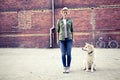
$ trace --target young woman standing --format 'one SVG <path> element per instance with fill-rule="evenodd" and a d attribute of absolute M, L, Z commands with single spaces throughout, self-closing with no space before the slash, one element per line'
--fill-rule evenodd
<path fill-rule="evenodd" d="M 62 18 L 58 19 L 57 23 L 57 27 L 56 27 L 58 39 L 56 39 L 60 42 L 60 46 L 62 57 L 63 69 L 63 73 L 69 73 L 70 72 L 71 58 L 72 43 L 73 41 L 73 23 L 72 19 L 68 17 L 68 15 L 70 12 L 67 7 L 64 7 L 61 11 Z"/>

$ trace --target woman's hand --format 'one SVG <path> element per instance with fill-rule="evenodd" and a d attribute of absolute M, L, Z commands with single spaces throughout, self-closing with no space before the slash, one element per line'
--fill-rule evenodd
<path fill-rule="evenodd" d="M 75 39 L 71 40 L 74 42 L 72 43 L 75 43 Z"/>
<path fill-rule="evenodd" d="M 57 38 L 57 44 L 59 44 L 59 40 Z"/>

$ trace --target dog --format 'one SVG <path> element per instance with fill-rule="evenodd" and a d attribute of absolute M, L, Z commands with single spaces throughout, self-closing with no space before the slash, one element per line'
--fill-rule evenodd
<path fill-rule="evenodd" d="M 83 69 L 87 71 L 88 72 L 89 71 L 94 72 L 96 69 L 95 59 L 94 46 L 92 44 L 86 43 L 85 44 L 85 45 L 82 49 L 82 50 L 87 52 L 85 58 L 85 59 L 83 63 Z"/>

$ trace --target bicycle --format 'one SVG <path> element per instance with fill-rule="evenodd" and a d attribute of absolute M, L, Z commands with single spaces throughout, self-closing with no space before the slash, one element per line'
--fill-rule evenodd
<path fill-rule="evenodd" d="M 96 44 L 95 44 L 97 48 L 118 48 L 119 47 L 119 43 L 115 40 L 111 38 L 113 37 L 109 36 L 108 39 L 109 40 L 105 42 L 105 41 L 103 37 L 99 37 L 98 41 L 96 41 Z"/>

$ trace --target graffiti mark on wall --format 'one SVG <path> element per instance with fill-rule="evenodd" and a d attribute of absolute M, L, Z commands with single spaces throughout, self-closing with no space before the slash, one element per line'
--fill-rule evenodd
<path fill-rule="evenodd" d="M 19 29 L 30 29 L 31 27 L 31 18 L 32 12 L 30 11 L 21 10 L 23 11 L 19 11 L 18 14 L 18 25 Z"/>

